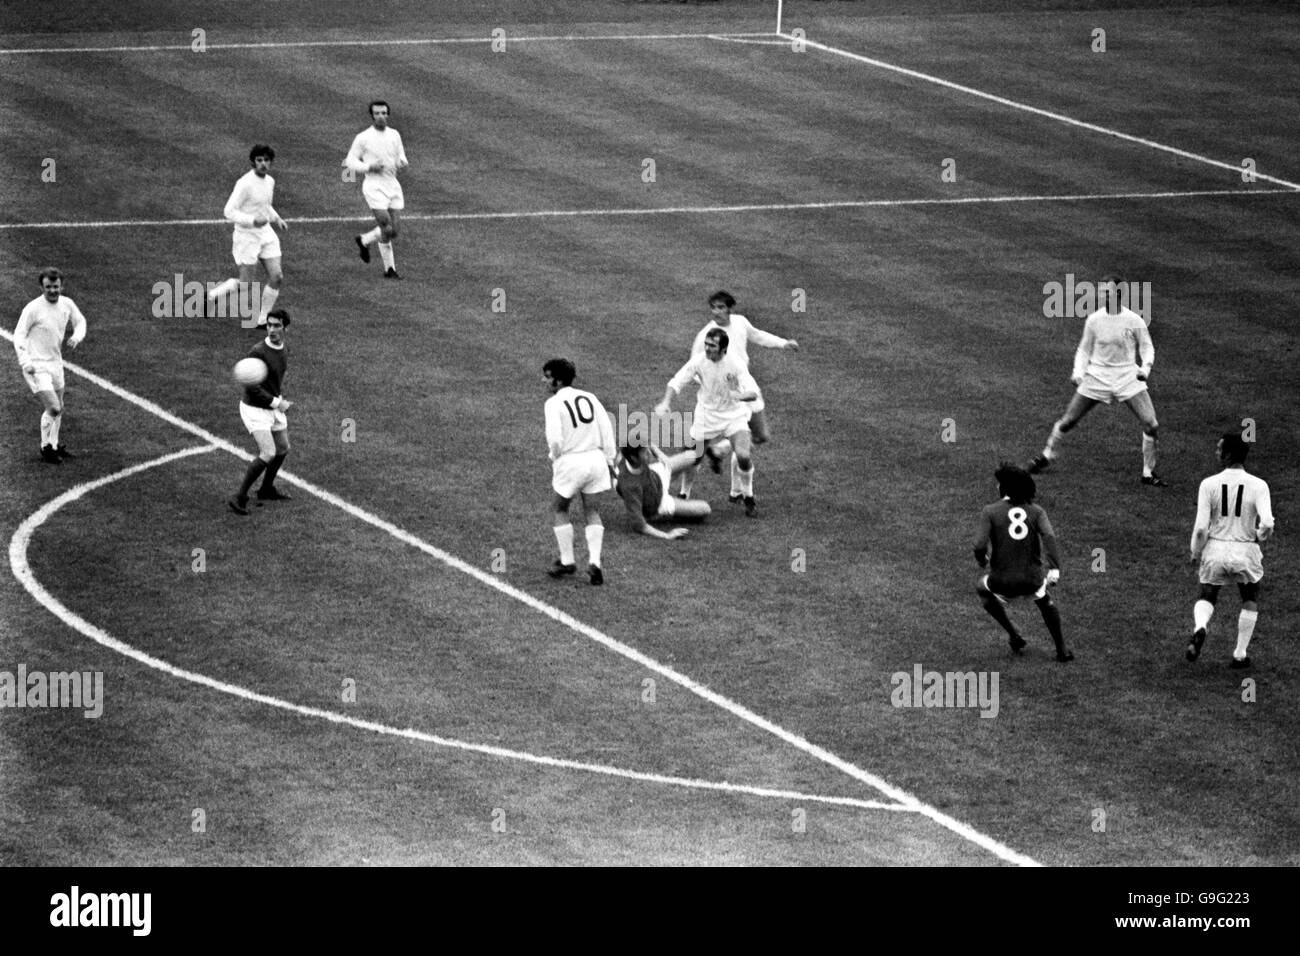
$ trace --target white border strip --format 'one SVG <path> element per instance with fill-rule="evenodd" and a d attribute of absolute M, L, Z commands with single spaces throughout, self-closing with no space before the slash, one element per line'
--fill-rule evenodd
<path fill-rule="evenodd" d="M 580 621 L 570 615 L 428 543 L 413 534 L 289 472 L 281 471 L 278 477 L 342 509 L 347 514 L 384 531 L 403 542 L 582 635 L 613 652 L 657 674 L 737 718 L 780 739 L 796 749 L 866 785 L 1007 862 L 1024 866 L 1039 866 L 1035 860 L 927 804 L 898 787 L 769 720 L 637 650 Z M 246 461 L 253 456 L 197 426 L 73 363 L 65 362 L 65 368 L 123 399 L 204 440 L 208 444 L 231 452 Z M 0 335 L 12 342 L 12 334 L 0 328 Z"/>
<path fill-rule="evenodd" d="M 876 810 L 911 811 L 907 806 L 857 798 L 811 794 L 794 791 L 670 776 L 523 752 L 501 747 L 446 738 L 408 728 L 402 729 L 280 699 L 178 667 L 119 640 L 75 613 L 52 595 L 37 579 L 26 556 L 34 532 L 61 508 L 111 483 L 177 460 L 218 450 L 216 444 L 193 447 L 123 469 L 111 475 L 77 485 L 42 506 L 20 524 L 11 539 L 9 549 L 10 566 L 16 578 L 36 600 L 67 625 L 106 648 L 166 674 L 240 699 L 281 709 L 306 717 L 317 718 L 367 731 L 469 752 L 556 768 L 581 771 L 649 783 L 754 796 Z"/>
<path fill-rule="evenodd" d="M 793 43 L 797 40 L 806 46 L 913 78 L 918 79 L 1002 105 L 1094 132 L 1135 143 L 1191 160 L 1241 174 L 1243 167 L 1102 126 L 1075 119 L 1065 115 L 999 96 L 921 72 L 803 38 L 796 38 L 789 34 L 781 34 Z M 1300 184 L 1254 171 L 1253 177 L 1299 191 Z"/>
<path fill-rule="evenodd" d="M 412 213 L 401 216 L 403 221 L 457 221 L 597 217 L 621 217 L 710 214 L 927 206 L 1065 202 L 1089 202 L 1115 200 L 1147 200 L 1207 197 L 1296 195 L 1297 190 L 1286 189 L 1241 189 L 1041 195 L 825 201 L 821 202 L 686 206 L 650 208 L 548 210 L 427 214 Z M 167 220 L 103 220 L 59 222 L 0 223 L 0 230 L 189 226 L 229 226 L 228 220 L 203 218 Z M 327 224 L 360 222 L 360 215 L 287 218 L 289 224 Z"/>

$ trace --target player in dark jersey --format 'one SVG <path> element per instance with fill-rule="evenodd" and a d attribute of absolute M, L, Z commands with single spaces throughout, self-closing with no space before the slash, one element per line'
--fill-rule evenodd
<path fill-rule="evenodd" d="M 990 570 L 977 584 L 977 592 L 985 609 L 1007 632 L 1012 650 L 1018 655 L 1027 645 L 1006 613 L 1006 605 L 1010 599 L 1032 595 L 1055 644 L 1058 661 L 1064 663 L 1074 659 L 1063 640 L 1060 615 L 1046 589 L 1059 581 L 1059 559 L 1054 532 L 1046 512 L 1032 502 L 1036 491 L 1035 481 L 1023 468 L 1003 462 L 995 473 L 1001 500 L 985 507 L 981 514 L 979 531 L 973 549 L 979 566 Z M 1044 556 L 1048 567 L 1044 572 Z"/>
<path fill-rule="evenodd" d="M 682 520 L 701 520 L 711 513 L 709 503 L 698 500 L 676 500 L 669 491 L 672 476 L 693 467 L 697 460 L 693 451 L 686 451 L 674 456 L 666 456 L 656 447 L 624 446 L 620 451 L 616 480 L 616 490 L 626 507 L 633 530 L 666 541 L 686 536 L 688 530 L 674 527 L 665 533 L 648 523 L 659 517 L 675 517 Z"/>
<path fill-rule="evenodd" d="M 268 370 L 267 377 L 258 385 L 245 386 L 240 407 L 241 419 L 258 445 L 258 454 L 249 465 L 238 492 L 228 500 L 230 510 L 246 516 L 249 492 L 259 476 L 263 476 L 257 495 L 259 500 L 290 500 L 291 496 L 275 488 L 274 481 L 289 450 L 285 411 L 293 404 L 281 395 L 282 382 L 287 368 L 287 349 L 284 343 L 284 331 L 290 323 L 290 315 L 283 309 L 273 309 L 267 315 L 267 337 L 250 350 L 249 355 L 264 362 Z"/>

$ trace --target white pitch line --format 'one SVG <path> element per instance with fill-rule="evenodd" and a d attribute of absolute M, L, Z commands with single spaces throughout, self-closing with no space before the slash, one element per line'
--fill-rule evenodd
<path fill-rule="evenodd" d="M 215 444 L 192 447 L 123 469 L 113 474 L 74 486 L 37 510 L 20 524 L 10 541 L 9 553 L 11 570 L 27 591 L 65 624 L 104 647 L 173 677 L 245 700 L 301 715 L 384 735 L 399 737 L 442 747 L 560 769 L 575 770 L 643 782 L 701 790 L 866 809 L 912 812 L 907 806 L 857 798 L 822 795 L 717 781 L 671 776 L 518 751 L 507 748 L 452 739 L 408 728 L 404 729 L 335 712 L 294 703 L 178 667 L 117 639 L 101 628 L 79 616 L 51 594 L 36 577 L 26 556 L 33 534 L 61 508 L 109 484 L 180 459 L 219 450 Z"/>
<path fill-rule="evenodd" d="M 234 43 L 205 43 L 205 51 L 256 49 L 271 49 L 335 47 L 418 46 L 465 44 L 491 44 L 495 42 L 520 43 L 604 41 L 648 41 L 722 39 L 734 37 L 773 37 L 771 32 L 724 34 L 639 34 L 511 36 L 507 30 L 503 36 L 361 40 L 279 41 Z M 0 55 L 148 52 L 192 52 L 191 43 L 179 44 L 94 47 L 32 48 L 0 48 Z M 789 41 L 777 40 L 780 45 L 789 46 Z"/>
<path fill-rule="evenodd" d="M 1295 195 L 1297 190 L 1285 189 L 1233 189 L 1075 194 L 825 201 L 815 202 L 664 207 L 654 208 L 586 209 L 427 214 L 409 213 L 403 215 L 403 221 L 461 221 L 596 217 L 622 217 L 873 208 L 1054 202 L 1085 202 L 1119 200 L 1150 200 L 1226 196 Z M 146 227 L 230 225 L 226 219 L 53 221 L 17 223 L 0 223 L 0 230 Z M 360 215 L 288 218 L 289 224 L 328 224 L 361 222 Z"/>
<path fill-rule="evenodd" d="M 932 75 L 799 37 L 800 42 L 810 47 L 913 78 L 918 79 L 1019 110 L 1172 154 L 1187 159 L 1232 171 L 1240 175 L 1244 167 L 1129 134 L 986 92 Z M 1256 178 L 1284 186 L 1291 190 L 1300 190 L 1300 184 L 1255 171 L 1251 174 Z M 789 41 L 793 42 L 798 38 L 782 33 Z"/>
<path fill-rule="evenodd" d="M 780 739 L 796 749 L 866 785 L 1007 862 L 1023 866 L 1039 866 L 1036 861 L 865 770 L 658 661 L 488 573 L 428 543 L 413 534 L 289 472 L 281 471 L 279 477 L 415 548 L 582 635 L 613 652 L 657 674 L 741 720 Z M 65 369 L 83 377 L 111 393 L 244 460 L 251 460 L 252 455 L 197 426 L 73 363 L 65 362 Z M 12 342 L 12 333 L 0 328 L 0 335 Z"/>

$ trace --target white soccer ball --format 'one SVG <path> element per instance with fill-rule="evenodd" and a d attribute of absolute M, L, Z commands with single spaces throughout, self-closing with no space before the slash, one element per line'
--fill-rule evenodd
<path fill-rule="evenodd" d="M 721 460 L 725 462 L 726 458 L 733 452 L 733 447 L 729 439 L 724 437 L 716 440 L 710 444 L 711 451 Z"/>
<path fill-rule="evenodd" d="M 268 369 L 264 361 L 258 358 L 250 356 L 240 360 L 234 366 L 233 374 L 237 383 L 246 386 L 253 386 L 262 383 L 268 375 Z"/>

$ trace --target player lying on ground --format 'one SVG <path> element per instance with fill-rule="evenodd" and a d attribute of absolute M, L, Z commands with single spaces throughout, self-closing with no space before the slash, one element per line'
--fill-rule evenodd
<path fill-rule="evenodd" d="M 1046 512 L 1032 501 L 1037 489 L 1032 477 L 1021 468 L 1003 462 L 994 474 L 1001 500 L 982 509 L 974 551 L 977 564 L 991 570 L 977 583 L 977 592 L 985 609 L 1008 633 L 1010 646 L 1015 653 L 1020 654 L 1027 644 L 1007 615 L 1006 606 L 1013 598 L 1032 595 L 1055 644 L 1058 662 L 1073 661 L 1073 655 L 1064 644 L 1060 615 L 1046 589 L 1059 581 L 1059 561 L 1055 536 Z M 1043 559 L 1045 553 L 1049 569 L 1044 574 Z"/>
<path fill-rule="evenodd" d="M 633 530 L 662 540 L 673 540 L 687 535 L 686 528 L 672 528 L 665 532 L 654 527 L 649 523 L 659 518 L 674 517 L 683 520 L 702 520 L 710 514 L 711 508 L 707 502 L 695 500 L 674 500 L 670 491 L 672 477 L 694 466 L 698 459 L 692 450 L 667 457 L 653 444 L 649 449 L 625 445 L 621 450 L 621 459 L 618 464 L 615 489 L 625 504 Z"/>

